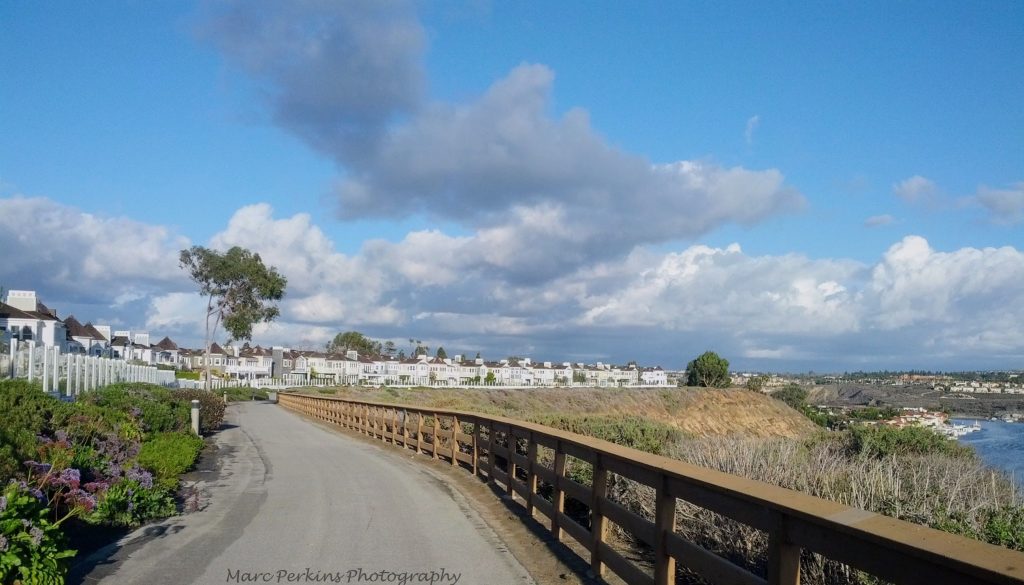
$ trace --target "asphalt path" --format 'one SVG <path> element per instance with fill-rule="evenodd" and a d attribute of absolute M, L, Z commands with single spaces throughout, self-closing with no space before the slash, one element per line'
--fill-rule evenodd
<path fill-rule="evenodd" d="M 512 585 L 534 583 L 526 571 L 459 494 L 400 451 L 391 452 L 323 428 L 270 403 L 242 403 L 229 406 L 226 428 L 216 435 L 216 463 L 200 473 L 194 501 L 199 510 L 140 529 L 88 559 L 88 573 L 75 579 L 84 583 L 159 585 L 234 583 L 357 583 Z"/>

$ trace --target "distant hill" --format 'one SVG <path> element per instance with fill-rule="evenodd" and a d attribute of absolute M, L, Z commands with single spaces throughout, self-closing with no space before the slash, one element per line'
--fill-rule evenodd
<path fill-rule="evenodd" d="M 338 395 L 356 399 L 447 408 L 493 414 L 525 420 L 546 415 L 596 415 L 641 417 L 671 426 L 692 437 L 740 435 L 751 437 L 800 437 L 812 434 L 819 429 L 810 420 L 781 402 L 763 394 L 741 389 L 673 388 L 653 389 L 599 388 L 477 389 L 416 388 L 407 389 L 341 388 Z"/>

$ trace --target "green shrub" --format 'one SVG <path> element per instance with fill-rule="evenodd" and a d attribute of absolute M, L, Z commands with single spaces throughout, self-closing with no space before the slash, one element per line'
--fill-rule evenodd
<path fill-rule="evenodd" d="M 189 371 L 175 371 L 175 379 L 182 379 L 193 380 L 197 381 L 200 380 L 200 372 L 196 371 L 195 372 Z"/>
<path fill-rule="evenodd" d="M 961 445 L 930 429 L 918 426 L 910 426 L 901 428 L 882 425 L 856 425 L 850 428 L 848 448 L 853 453 L 878 458 L 882 458 L 895 455 L 915 455 L 939 454 L 957 457 L 971 457 L 974 453 L 972 449 Z"/>
<path fill-rule="evenodd" d="M 126 413 L 142 421 L 142 431 L 157 433 L 186 429 L 189 422 L 188 405 L 180 402 L 171 391 L 157 385 L 133 383 L 111 385 L 86 394 L 80 402 L 109 408 L 116 411 Z"/>
<path fill-rule="evenodd" d="M 132 527 L 136 527 L 150 520 L 174 515 L 177 511 L 171 491 L 157 487 L 146 488 L 136 479 L 125 479 L 111 486 L 107 489 L 94 510 L 84 518 L 88 523 Z"/>
<path fill-rule="evenodd" d="M 162 433 L 151 437 L 142 444 L 138 457 L 139 465 L 153 472 L 159 486 L 166 488 L 173 488 L 177 486 L 178 476 L 187 471 L 193 466 L 204 446 L 203 440 L 193 435 L 184 433 Z"/>
<path fill-rule="evenodd" d="M 83 399 L 79 402 L 62 404 L 53 414 L 51 426 L 55 429 L 64 429 L 71 440 L 77 443 L 88 445 L 111 435 L 115 435 L 123 439 L 136 441 L 141 439 L 143 434 L 140 420 L 134 418 L 129 410 L 116 410 L 110 407 L 97 404 Z"/>
<path fill-rule="evenodd" d="M 225 408 L 221 395 L 216 393 L 198 389 L 177 390 L 172 393 L 176 399 L 183 401 L 187 405 L 193 400 L 200 400 L 200 429 L 203 434 L 218 430 L 223 423 Z"/>
<path fill-rule="evenodd" d="M 233 387 L 225 390 L 228 396 L 229 402 L 246 401 L 250 401 L 254 399 L 259 400 L 266 400 L 269 398 L 267 390 L 248 387 Z"/>
<path fill-rule="evenodd" d="M 853 409 L 848 413 L 850 418 L 857 420 L 867 420 L 874 421 L 890 419 L 899 415 L 900 413 L 898 409 L 891 407 L 886 407 L 882 408 L 876 407 L 864 407 L 866 408 Z"/>
<path fill-rule="evenodd" d="M 45 504 L 16 482 L 9 482 L 0 493 L 0 560 L 0 583 L 27 583 L 56 584 L 63 583 L 67 568 L 64 559 L 74 556 L 75 551 L 67 549 L 58 523 L 49 520 L 50 510 Z"/>
<path fill-rule="evenodd" d="M 540 424 L 600 439 L 624 446 L 655 454 L 661 454 L 667 444 L 677 441 L 681 435 L 680 431 L 669 425 L 634 416 L 592 415 L 554 414 L 550 415 L 534 415 L 529 417 L 530 421 Z"/>
<path fill-rule="evenodd" d="M 806 399 L 808 395 L 808 391 L 795 384 L 790 384 L 780 389 L 770 393 L 771 397 L 784 402 L 796 410 L 802 410 L 806 403 Z"/>
<path fill-rule="evenodd" d="M 50 421 L 55 410 L 61 407 L 61 402 L 43 393 L 40 386 L 20 380 L 0 380 L 0 459 L 0 482 L 4 483 L 21 469 L 22 461 L 36 459 L 37 437 L 52 428 Z"/>

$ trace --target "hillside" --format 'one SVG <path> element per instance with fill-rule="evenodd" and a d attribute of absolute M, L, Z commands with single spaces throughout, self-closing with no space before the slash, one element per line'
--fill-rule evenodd
<path fill-rule="evenodd" d="M 446 408 L 494 414 L 525 420 L 552 415 L 584 415 L 640 417 L 670 426 L 692 437 L 712 437 L 734 435 L 753 437 L 801 437 L 814 433 L 818 428 L 805 417 L 784 404 L 765 395 L 741 389 L 670 388 L 660 389 L 584 388 L 542 388 L 526 390 L 501 389 L 391 388 L 364 388 L 346 387 L 338 390 L 337 395 L 356 399 Z"/>

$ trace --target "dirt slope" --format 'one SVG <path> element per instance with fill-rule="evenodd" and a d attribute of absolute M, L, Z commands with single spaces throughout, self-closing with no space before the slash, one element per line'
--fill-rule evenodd
<path fill-rule="evenodd" d="M 581 414 L 638 416 L 671 425 L 691 436 L 699 437 L 732 435 L 801 437 L 816 431 L 817 427 L 802 415 L 780 402 L 762 394 L 740 389 L 708 389 L 686 388 L 648 389 L 550 388 L 522 390 L 500 389 L 458 389 L 428 388 L 394 389 L 343 388 L 338 390 L 338 395 L 357 399 L 448 408 L 494 414 L 522 419 L 531 414 Z"/>

